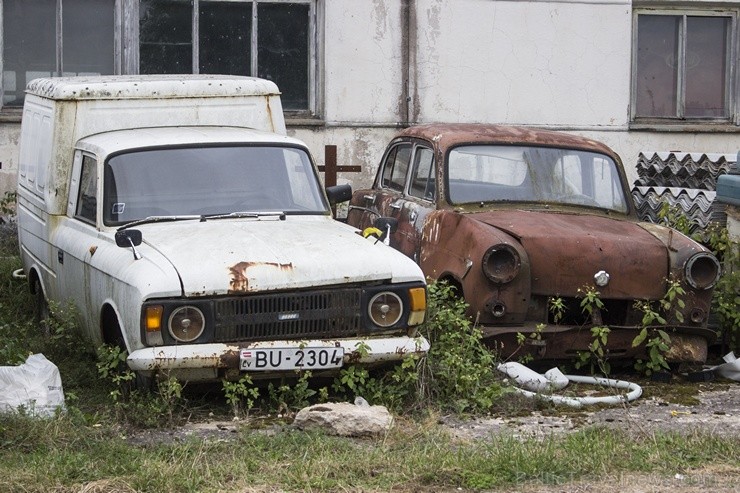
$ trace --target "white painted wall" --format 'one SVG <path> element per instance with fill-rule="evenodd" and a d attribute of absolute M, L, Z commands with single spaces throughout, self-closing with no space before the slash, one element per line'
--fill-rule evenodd
<path fill-rule="evenodd" d="M 740 149 L 740 129 L 733 133 L 629 131 L 632 24 L 631 0 L 411 0 L 416 26 L 411 41 L 408 112 L 412 122 L 481 122 L 531 125 L 564 130 L 604 141 L 621 155 L 631 181 L 636 179 L 635 165 L 640 151 L 665 151 L 735 153 Z M 352 183 L 355 188 L 370 186 L 386 144 L 405 117 L 404 85 L 408 76 L 404 69 L 402 0 L 324 0 L 321 18 L 324 43 L 321 52 L 324 108 L 322 125 L 288 126 L 288 134 L 308 142 L 318 164 L 324 164 L 324 145 L 338 145 L 338 165 L 362 165 L 363 172 L 340 174 L 339 183 Z M 18 124 L 0 123 L 0 192 L 14 187 Z M 737 5 L 737 0 L 711 0 L 715 4 Z"/>
<path fill-rule="evenodd" d="M 464 2 L 467 8 L 458 8 L 459 3 L 436 0 L 421 0 L 419 18 L 428 20 L 423 34 L 419 36 L 418 56 L 419 60 L 417 90 L 420 102 L 419 114 L 422 121 L 466 121 L 563 126 L 602 126 L 625 125 L 628 117 L 630 58 L 630 6 L 621 2 L 617 5 L 583 2 L 514 2 L 477 0 Z"/>

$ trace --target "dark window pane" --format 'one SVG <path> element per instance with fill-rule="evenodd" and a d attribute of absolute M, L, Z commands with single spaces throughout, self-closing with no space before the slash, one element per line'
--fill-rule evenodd
<path fill-rule="evenodd" d="M 114 70 L 113 64 L 114 58 L 114 6 L 115 0 L 64 0 L 63 7 L 63 75 L 112 74 Z"/>
<path fill-rule="evenodd" d="M 251 41 L 251 27 L 252 7 L 250 3 L 210 2 L 201 1 L 199 17 L 199 55 L 200 73 L 211 74 L 251 75 L 250 53 Z"/>
<path fill-rule="evenodd" d="M 83 156 L 79 186 L 78 199 L 76 209 L 76 217 L 85 220 L 90 223 L 95 224 L 97 216 L 97 163 L 94 158 L 87 156 Z"/>
<path fill-rule="evenodd" d="M 727 52 L 728 34 L 730 27 L 730 17 L 687 17 L 686 80 L 685 113 L 687 117 L 721 117 L 726 116 L 725 89 L 727 70 Z"/>
<path fill-rule="evenodd" d="M 308 47 L 309 29 L 309 6 L 304 4 L 258 4 L 258 76 L 276 82 L 282 93 L 282 104 L 285 109 L 308 109 L 308 83 L 309 51 Z"/>
<path fill-rule="evenodd" d="M 22 106 L 24 97 L 24 90 L 27 82 L 35 78 L 54 75 L 56 68 L 55 35 L 55 22 L 56 0 L 38 0 L 31 2 L 27 0 L 3 0 L 3 27 L 4 49 L 3 87 L 4 93 L 3 104 L 10 106 Z"/>
<path fill-rule="evenodd" d="M 681 16 L 667 16 L 641 15 L 638 19 L 638 44 L 636 92 L 636 116 L 672 117 L 677 115 L 677 83 L 678 39 Z"/>
<path fill-rule="evenodd" d="M 142 0 L 140 6 L 140 74 L 151 74 L 155 73 L 164 74 L 192 73 L 192 4 L 190 0 Z"/>

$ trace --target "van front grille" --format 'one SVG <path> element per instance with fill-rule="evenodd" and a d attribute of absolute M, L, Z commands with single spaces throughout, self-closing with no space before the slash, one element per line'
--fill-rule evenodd
<path fill-rule="evenodd" d="M 215 342 L 232 342 L 265 340 L 344 337 L 357 335 L 362 329 L 361 289 L 343 289 L 237 297 L 218 299 L 215 304 Z"/>

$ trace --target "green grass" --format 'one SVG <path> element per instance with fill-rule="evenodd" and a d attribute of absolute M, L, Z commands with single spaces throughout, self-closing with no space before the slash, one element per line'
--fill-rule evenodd
<path fill-rule="evenodd" d="M 192 438 L 182 442 L 135 445 L 114 426 L 91 427 L 63 416 L 48 420 L 3 416 L 0 420 L 0 492 L 80 491 L 83 486 L 99 483 L 110 487 L 106 491 L 171 492 L 243 491 L 248 488 L 268 487 L 286 491 L 415 491 L 462 488 L 466 490 L 487 489 L 527 482 L 561 483 L 623 473 L 656 473 L 671 476 L 678 472 L 687 473 L 710 465 L 739 470 L 740 454 L 735 439 L 709 435 L 660 434 L 642 438 L 629 437 L 620 432 L 603 429 L 589 429 L 543 439 L 520 439 L 503 435 L 473 442 L 454 442 L 439 426 L 407 423 L 382 438 L 374 440 L 353 440 L 294 430 L 286 430 L 273 436 L 244 428 L 233 440 L 221 441 Z"/>

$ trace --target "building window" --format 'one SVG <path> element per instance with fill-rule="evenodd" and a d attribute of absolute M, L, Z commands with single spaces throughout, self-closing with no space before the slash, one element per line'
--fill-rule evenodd
<path fill-rule="evenodd" d="M 27 82 L 39 77 L 112 74 L 114 70 L 114 0 L 2 0 L 3 34 L 4 43 L 2 68 L 3 106 L 22 106 Z"/>
<path fill-rule="evenodd" d="M 633 90 L 633 121 L 724 122 L 733 121 L 736 113 L 735 105 L 736 69 L 738 54 L 734 43 L 737 18 L 737 12 L 715 12 L 708 14 L 665 12 L 638 13 L 636 17 L 636 36 Z"/>
<path fill-rule="evenodd" d="M 310 111 L 313 105 L 312 76 L 311 66 L 315 43 L 311 20 L 314 16 L 315 0 L 275 1 L 251 0 L 141 0 L 139 14 L 139 73 L 186 73 L 250 75 L 271 80 L 281 89 L 283 109 L 297 111 Z"/>

